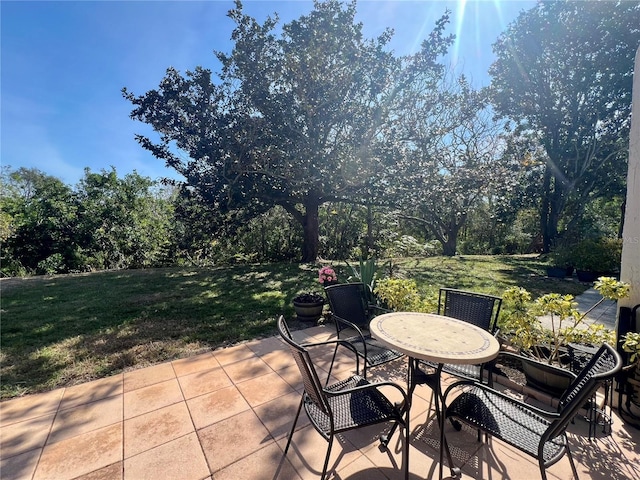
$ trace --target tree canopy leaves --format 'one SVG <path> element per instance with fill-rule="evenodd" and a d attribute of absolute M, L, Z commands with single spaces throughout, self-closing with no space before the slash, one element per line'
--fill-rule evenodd
<path fill-rule="evenodd" d="M 159 144 L 140 136 L 141 144 L 185 176 L 186 180 L 218 214 L 253 215 L 277 205 L 281 206 L 297 220 L 304 229 L 303 261 L 314 261 L 318 252 L 318 207 L 328 201 L 366 202 L 380 187 L 389 165 L 393 164 L 390 128 L 399 112 L 403 84 L 440 67 L 436 61 L 452 39 L 443 36 L 444 21 L 439 22 L 419 53 L 410 58 L 396 58 L 387 48 L 391 35 L 388 30 L 375 39 L 364 39 L 361 24 L 355 22 L 356 2 L 345 5 L 335 1 L 315 2 L 312 12 L 282 26 L 281 36 L 276 36 L 277 17 L 269 18 L 262 24 L 244 13 L 240 1 L 228 14 L 237 23 L 231 37 L 235 44 L 230 54 L 216 53 L 223 66 L 214 84 L 210 70 L 199 67 L 183 76 L 173 69 L 168 70 L 158 89 L 137 97 L 124 89 L 123 94 L 135 107 L 130 116 L 152 126 L 160 135 Z M 187 158 L 181 157 L 175 150 L 185 152 Z"/>
<path fill-rule="evenodd" d="M 534 133 L 544 148 L 546 169 L 543 177 L 541 211 L 545 248 L 549 248 L 552 240 L 557 236 L 559 219 L 568 206 L 572 206 L 573 222 L 579 218 L 590 196 L 606 195 L 621 189 L 628 144 L 633 64 L 633 58 L 640 42 L 640 4 L 636 2 L 589 2 L 556 1 L 540 3 L 532 9 L 522 12 L 493 45 L 498 60 L 490 67 L 496 112 L 516 121 L 520 128 Z"/>

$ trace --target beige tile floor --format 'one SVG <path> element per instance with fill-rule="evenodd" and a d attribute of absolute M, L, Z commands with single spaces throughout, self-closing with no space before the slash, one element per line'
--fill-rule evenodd
<path fill-rule="evenodd" d="M 286 460 L 282 459 L 283 448 L 300 398 L 301 382 L 291 356 L 279 338 L 273 337 L 126 373 L 84 384 L 0 403 L 0 478 L 7 480 L 28 479 L 139 480 L 318 479 L 327 445 L 302 416 Z M 587 425 L 579 418 L 572 427 L 570 439 L 581 479 L 640 480 L 639 431 L 625 425 L 615 417 L 612 435 L 589 441 L 586 437 Z M 395 435 L 387 451 L 380 450 L 376 439 L 380 432 L 380 425 L 343 434 L 334 445 L 330 466 L 334 479 L 368 480 L 401 478 L 401 435 Z M 537 463 L 497 440 L 484 445 L 476 441 L 475 432 L 449 430 L 448 435 L 455 461 L 463 467 L 464 477 L 479 479 L 539 479 Z M 411 478 L 437 478 L 437 443 L 434 438 L 433 420 L 427 420 L 431 396 L 427 387 L 418 387 L 412 406 L 410 460 Z M 370 371 L 371 379 L 392 379 L 403 385 L 406 361 L 402 360 Z M 321 341 L 333 335 L 328 327 L 314 327 L 293 333 L 296 337 Z M 571 477 L 567 458 L 549 469 L 550 479 L 563 480 Z M 314 354 L 316 364 L 326 369 L 332 352 L 320 348 Z M 346 374 L 354 363 L 341 358 L 334 370 L 338 376 Z"/>

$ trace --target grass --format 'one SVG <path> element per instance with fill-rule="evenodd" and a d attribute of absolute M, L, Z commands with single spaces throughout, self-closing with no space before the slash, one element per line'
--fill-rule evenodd
<path fill-rule="evenodd" d="M 310 290 L 321 291 L 317 281 L 317 265 L 261 264 L 206 269 L 192 268 L 174 268 L 99 272 L 87 274 L 2 280 L 2 318 L 0 364 L 1 385 L 0 398 L 5 399 L 71 385 L 263 336 L 275 334 L 275 321 L 280 314 L 294 318 L 291 300 L 297 293 Z M 404 259 L 394 263 L 394 274 L 416 279 L 425 295 L 436 295 L 440 286 L 456 287 L 500 295 L 508 286 L 523 286 L 536 295 L 551 292 L 579 294 L 588 287 L 575 281 L 551 279 L 544 277 L 544 263 L 533 257 L 507 257 L 469 256 L 452 258 Z M 344 265 L 336 265 L 342 282 L 350 273 Z"/>

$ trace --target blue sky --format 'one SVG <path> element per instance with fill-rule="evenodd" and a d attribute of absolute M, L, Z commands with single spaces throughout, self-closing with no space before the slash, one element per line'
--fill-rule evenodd
<path fill-rule="evenodd" d="M 96 172 L 114 166 L 120 176 L 133 171 L 152 178 L 175 177 L 175 173 L 137 144 L 134 134 L 151 134 L 149 127 L 128 118 L 132 106 L 122 98 L 121 89 L 125 87 L 136 95 L 158 86 L 168 66 L 172 66 L 183 72 L 198 65 L 218 71 L 214 50 L 230 51 L 233 22 L 226 17 L 233 1 L 96 1 L 0 2 L 1 35 L 0 134 L 2 166 L 37 168 L 73 186 L 81 179 L 85 166 Z M 360 0 L 356 7 L 367 37 L 377 36 L 388 26 L 396 31 L 390 47 L 399 55 L 411 53 L 430 32 L 438 18 L 448 9 L 453 13 L 447 32 L 456 34 L 457 41 L 448 58 L 478 86 L 488 84 L 487 68 L 494 59 L 490 45 L 521 10 L 531 8 L 536 2 L 527 0 L 387 1 Z M 260 20 L 276 11 L 283 24 L 312 10 L 312 1 L 243 1 L 244 12 Z"/>

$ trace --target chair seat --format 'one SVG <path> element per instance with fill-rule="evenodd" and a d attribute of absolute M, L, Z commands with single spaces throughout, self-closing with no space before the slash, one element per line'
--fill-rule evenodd
<path fill-rule="evenodd" d="M 525 409 L 520 405 L 501 396 L 494 394 L 489 390 L 475 387 L 462 393 L 451 402 L 446 411 L 446 417 L 455 416 L 474 426 L 478 427 L 495 437 L 500 439 L 529 454 L 534 457 L 538 457 L 538 450 L 541 439 L 551 422 L 543 417 L 530 410 Z M 566 446 L 566 438 L 563 434 L 545 442 L 543 454 L 544 464 L 552 464 L 564 454 Z"/>
<path fill-rule="evenodd" d="M 375 339 L 370 336 L 365 336 L 366 348 L 366 358 L 364 354 L 365 350 L 364 343 L 360 337 L 353 337 L 346 339 L 357 350 L 358 354 L 365 358 L 367 364 L 373 366 L 388 362 L 403 356 L 403 354 L 394 350 L 388 348 Z"/>
<path fill-rule="evenodd" d="M 453 364 L 444 364 L 442 372 L 465 378 L 476 380 L 480 380 L 481 366 L 479 365 L 467 365 L 463 364 L 459 365 Z M 416 379 L 417 383 L 426 383 L 430 385 L 435 379 L 435 372 L 432 376 L 431 374 L 421 371 L 418 374 Z M 420 360 L 418 365 L 421 367 L 427 367 L 434 370 L 438 367 L 437 363 L 428 361 Z M 433 376 L 434 380 L 431 380 Z"/>
<path fill-rule="evenodd" d="M 327 399 L 334 416 L 334 432 L 343 431 L 387 421 L 403 421 L 399 411 L 379 390 L 370 389 L 333 396 L 329 395 Z M 323 412 L 309 397 L 305 396 L 305 409 L 309 417 L 316 426 L 328 436 L 331 430 L 329 415 Z M 324 388 L 326 392 L 339 393 L 344 390 L 371 384 L 361 376 L 356 375 Z"/>

